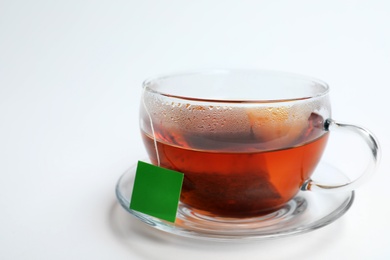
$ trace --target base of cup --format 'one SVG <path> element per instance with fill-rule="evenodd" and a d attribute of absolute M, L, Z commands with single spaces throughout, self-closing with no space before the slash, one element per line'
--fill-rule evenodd
<path fill-rule="evenodd" d="M 245 234 L 249 229 L 255 229 L 284 224 L 292 219 L 297 218 L 300 214 L 304 213 L 307 208 L 308 204 L 307 200 L 301 196 L 296 196 L 281 208 L 268 214 L 264 214 L 259 216 L 242 218 L 224 217 L 216 216 L 207 212 L 201 211 L 182 203 L 179 204 L 178 213 L 178 217 L 181 221 L 185 221 L 202 226 L 207 225 L 209 229 L 217 230 L 222 229 L 227 232 L 234 231 L 236 234 L 240 229 L 244 227 Z"/>
<path fill-rule="evenodd" d="M 301 191 L 291 200 L 280 209 L 268 214 L 254 217 L 242 218 L 231 218 L 214 216 L 202 211 L 193 208 L 180 202 L 175 223 L 171 223 L 133 210 L 129 209 L 136 168 L 136 164 L 134 166 L 127 170 L 118 181 L 116 188 L 117 199 L 124 209 L 139 220 L 156 229 L 161 230 L 176 235 L 200 239 L 224 241 L 237 240 L 255 240 L 272 239 L 301 234 L 320 228 L 329 224 L 341 217 L 350 208 L 353 203 L 354 197 L 354 192 L 323 193 L 319 193 L 307 191 Z M 340 171 L 331 165 L 326 163 L 321 162 L 316 171 L 320 172 L 324 171 L 329 181 L 345 181 L 345 175 Z"/>

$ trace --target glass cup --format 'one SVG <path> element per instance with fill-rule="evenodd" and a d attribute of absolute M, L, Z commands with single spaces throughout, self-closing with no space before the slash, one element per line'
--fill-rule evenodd
<path fill-rule="evenodd" d="M 180 201 L 200 214 L 213 217 L 243 218 L 264 215 L 278 210 L 293 198 L 300 190 L 345 191 L 354 189 L 373 173 L 377 165 L 380 152 L 378 142 L 370 132 L 358 126 L 338 123 L 332 119 L 328 85 L 322 81 L 302 76 L 280 72 L 247 70 L 212 70 L 208 71 L 191 72 L 151 79 L 144 82 L 140 111 L 140 126 L 142 138 L 151 162 L 155 165 L 184 173 L 184 178 Z M 370 152 L 370 158 L 367 168 L 363 170 L 360 177 L 350 182 L 329 185 L 310 179 L 322 157 L 330 132 L 344 129 L 360 136 L 366 143 Z"/>

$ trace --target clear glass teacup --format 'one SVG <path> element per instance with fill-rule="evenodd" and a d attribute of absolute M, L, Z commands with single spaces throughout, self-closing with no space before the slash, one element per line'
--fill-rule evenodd
<path fill-rule="evenodd" d="M 151 162 L 156 165 L 184 173 L 184 179 L 180 201 L 207 216 L 242 218 L 263 215 L 280 209 L 301 190 L 318 190 L 335 192 L 355 189 L 369 175 L 375 170 L 380 153 L 378 142 L 370 132 L 358 126 L 337 123 L 332 119 L 328 85 L 322 81 L 303 76 L 279 72 L 248 70 L 210 70 L 165 76 L 145 81 L 140 110 L 140 125 L 142 137 Z M 331 185 L 316 182 L 311 178 L 323 154 L 330 133 L 341 128 L 361 136 L 366 143 L 370 152 L 369 164 L 360 177 L 350 182 Z"/>

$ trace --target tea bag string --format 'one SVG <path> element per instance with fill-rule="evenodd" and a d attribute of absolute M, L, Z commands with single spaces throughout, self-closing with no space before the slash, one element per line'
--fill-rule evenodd
<path fill-rule="evenodd" d="M 161 167 L 160 166 L 160 159 L 159 154 L 156 137 L 153 124 L 152 118 L 149 111 L 145 101 L 145 97 L 146 87 L 143 88 L 142 96 L 142 100 L 144 107 L 149 119 L 150 123 L 151 130 L 153 137 L 154 145 L 156 154 L 157 162 L 157 166 Z"/>

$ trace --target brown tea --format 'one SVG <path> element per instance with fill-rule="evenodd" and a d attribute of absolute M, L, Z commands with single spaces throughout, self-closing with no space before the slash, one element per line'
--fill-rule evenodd
<path fill-rule="evenodd" d="M 251 131 L 246 134 L 226 133 L 213 134 L 164 131 L 161 127 L 155 124 L 155 134 L 161 167 L 167 168 L 181 172 L 185 174 L 180 201 L 201 211 L 206 214 L 229 217 L 246 217 L 265 214 L 279 208 L 295 196 L 300 187 L 310 176 L 314 170 L 321 156 L 327 142 L 328 134 L 322 129 L 323 121 L 322 116 L 312 113 L 308 119 L 307 123 L 299 134 L 295 134 L 288 147 L 270 150 L 266 150 L 267 143 Z M 152 163 L 157 164 L 157 160 L 153 137 L 142 132 L 142 136 L 148 153 Z"/>

